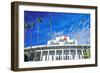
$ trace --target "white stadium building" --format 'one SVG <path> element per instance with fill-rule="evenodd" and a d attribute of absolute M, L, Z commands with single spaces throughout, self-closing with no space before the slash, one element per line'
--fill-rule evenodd
<path fill-rule="evenodd" d="M 57 61 L 62 60 L 70 60 L 81 59 L 85 59 L 90 58 L 90 45 L 79 45 L 77 44 L 77 40 L 73 39 L 68 38 L 70 37 L 64 36 L 58 36 L 60 37 L 55 37 L 55 38 L 48 41 L 47 44 L 48 45 L 44 45 L 40 46 L 42 45 L 38 46 L 35 46 L 31 48 L 30 47 L 26 48 L 25 47 L 24 54 L 24 61 L 52 61 L 59 60 Z"/>

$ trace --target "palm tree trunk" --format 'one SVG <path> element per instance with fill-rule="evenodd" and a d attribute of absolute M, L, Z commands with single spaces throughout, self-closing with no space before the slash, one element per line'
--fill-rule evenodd
<path fill-rule="evenodd" d="M 38 46 L 39 34 L 39 23 L 37 26 L 38 33 L 37 34 L 37 44 Z"/>
<path fill-rule="evenodd" d="M 30 48 L 32 48 L 32 28 L 30 31 Z"/>

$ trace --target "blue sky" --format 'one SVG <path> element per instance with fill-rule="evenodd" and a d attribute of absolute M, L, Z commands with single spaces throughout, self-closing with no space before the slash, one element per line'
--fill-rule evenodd
<path fill-rule="evenodd" d="M 31 46 L 30 45 L 30 39 L 31 41 L 31 45 L 35 46 L 36 45 L 46 45 L 48 40 L 54 39 L 56 36 L 60 36 L 63 35 L 68 36 L 72 39 L 74 39 L 78 41 L 78 44 L 90 44 L 90 14 L 74 13 L 68 13 L 52 12 L 44 12 L 28 11 L 24 11 L 24 23 L 28 23 L 29 24 L 33 22 L 34 22 L 34 27 L 33 25 L 32 29 L 24 29 L 25 33 L 24 34 L 25 37 L 24 38 L 25 41 L 24 42 L 25 47 Z M 41 18 L 41 22 L 39 24 L 36 19 L 38 18 Z M 32 38 L 30 38 L 30 34 L 32 34 Z"/>

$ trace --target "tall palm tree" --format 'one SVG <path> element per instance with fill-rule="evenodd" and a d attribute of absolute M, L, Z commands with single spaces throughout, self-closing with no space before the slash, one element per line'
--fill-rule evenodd
<path fill-rule="evenodd" d="M 30 32 L 30 46 L 32 49 L 32 28 L 33 28 L 35 24 L 36 23 L 32 22 L 30 24 L 31 27 L 29 28 L 31 29 Z"/>
<path fill-rule="evenodd" d="M 24 42 L 26 42 L 25 37 L 26 39 L 26 32 L 29 28 L 29 25 L 26 21 L 24 24 Z M 25 43 L 25 45 L 26 45 L 26 44 Z"/>
<path fill-rule="evenodd" d="M 27 42 L 26 41 L 25 38 L 26 40 L 26 31 L 30 29 L 30 26 L 28 22 L 25 22 L 24 25 L 24 42 Z M 24 61 L 29 61 L 30 59 L 29 55 L 30 53 L 27 54 L 27 56 L 24 52 Z M 26 47 L 26 43 L 25 44 Z"/>
<path fill-rule="evenodd" d="M 37 17 L 36 22 L 38 23 L 37 26 L 37 32 L 38 30 L 37 39 L 37 43 L 38 45 L 39 35 L 39 23 L 43 22 L 41 21 L 43 20 L 39 17 Z"/>

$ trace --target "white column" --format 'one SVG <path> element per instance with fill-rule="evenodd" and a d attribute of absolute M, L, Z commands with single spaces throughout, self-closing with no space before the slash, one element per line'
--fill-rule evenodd
<path fill-rule="evenodd" d="M 64 49 L 62 49 L 62 60 L 64 60 Z"/>
<path fill-rule="evenodd" d="M 35 55 L 34 62 L 36 58 L 36 53 L 37 51 L 35 49 Z"/>
<path fill-rule="evenodd" d="M 54 60 L 56 60 L 56 48 L 55 51 Z"/>
<path fill-rule="evenodd" d="M 40 59 L 42 62 L 43 57 L 42 56 L 43 51 L 41 49 L 40 52 L 41 50 L 41 55 Z"/>
<path fill-rule="evenodd" d="M 47 59 L 49 62 L 49 51 L 48 49 L 48 54 Z"/>
<path fill-rule="evenodd" d="M 69 60 L 73 59 L 71 57 L 71 53 L 69 48 Z"/>
<path fill-rule="evenodd" d="M 75 52 L 76 52 L 75 59 L 79 59 L 78 58 L 77 48 L 76 47 Z"/>
<path fill-rule="evenodd" d="M 81 59 L 84 59 L 83 49 L 84 50 L 82 47 L 81 52 L 82 54 Z"/>

